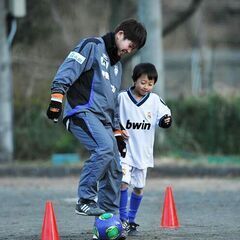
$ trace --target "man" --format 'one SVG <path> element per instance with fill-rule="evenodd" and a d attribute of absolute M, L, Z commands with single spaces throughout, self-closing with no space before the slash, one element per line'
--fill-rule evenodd
<path fill-rule="evenodd" d="M 108 33 L 102 37 L 87 38 L 82 40 L 69 54 L 58 70 L 51 86 L 51 99 L 47 113 L 48 118 L 57 121 L 61 115 L 63 98 L 66 99 L 63 117 L 63 121 L 68 129 L 89 151 L 91 155 L 89 159 L 84 164 L 80 178 L 78 189 L 78 201 L 76 205 L 76 213 L 81 215 L 90 216 L 98 216 L 105 212 L 117 213 L 119 206 L 120 188 L 122 176 L 122 169 L 121 169 L 117 143 L 112 130 L 119 129 L 119 123 L 114 121 L 117 107 L 117 95 L 120 87 L 122 74 L 122 67 L 120 61 L 121 57 L 143 47 L 145 43 L 147 35 L 146 30 L 142 24 L 133 19 L 123 21 L 113 32 Z M 124 145 L 119 144 L 121 155 L 125 154 L 125 150 Z M 98 202 L 95 201 L 97 196 Z"/>

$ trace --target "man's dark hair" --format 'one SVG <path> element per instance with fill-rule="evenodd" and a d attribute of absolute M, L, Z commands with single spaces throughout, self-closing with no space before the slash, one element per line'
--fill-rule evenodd
<path fill-rule="evenodd" d="M 124 33 L 125 39 L 127 39 L 131 41 L 135 44 L 136 44 L 136 48 L 141 49 L 145 44 L 147 36 L 147 32 L 144 26 L 139 22 L 134 19 L 128 19 L 122 22 L 116 27 L 115 32 L 116 33 L 120 31 L 123 31 Z"/>
<path fill-rule="evenodd" d="M 132 78 L 135 83 L 139 77 L 144 74 L 146 74 L 147 75 L 149 80 L 154 80 L 154 85 L 157 82 L 158 74 L 156 69 L 154 65 L 150 63 L 141 63 L 137 65 L 136 65 L 133 71 L 133 73 Z"/>

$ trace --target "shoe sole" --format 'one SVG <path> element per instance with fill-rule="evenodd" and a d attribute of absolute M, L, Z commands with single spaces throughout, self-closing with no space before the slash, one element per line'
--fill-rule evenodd
<path fill-rule="evenodd" d="M 103 214 L 104 213 L 98 214 L 89 214 L 82 212 L 77 211 L 79 210 L 75 210 L 75 213 L 79 215 L 86 216 L 99 216 Z"/>
<path fill-rule="evenodd" d="M 121 236 L 121 237 L 117 239 L 119 240 L 124 240 L 128 238 L 124 236 L 125 237 Z"/>
<path fill-rule="evenodd" d="M 78 210 L 75 210 L 75 213 L 79 215 L 86 216 L 90 216 L 88 215 L 87 214 L 83 212 L 79 212 Z"/>
<path fill-rule="evenodd" d="M 131 231 L 131 229 L 128 233 L 128 236 L 139 236 L 139 232 L 137 231 Z"/>

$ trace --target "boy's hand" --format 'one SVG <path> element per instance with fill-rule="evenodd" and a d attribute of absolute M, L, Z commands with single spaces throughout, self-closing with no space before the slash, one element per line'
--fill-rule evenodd
<path fill-rule="evenodd" d="M 49 106 L 47 110 L 47 114 L 48 118 L 54 121 L 55 122 L 57 122 L 59 117 L 60 117 L 62 110 L 62 104 L 63 94 L 59 93 L 55 93 L 51 95 L 51 100 Z"/>
<path fill-rule="evenodd" d="M 169 128 L 171 126 L 172 122 L 172 117 L 171 116 L 166 114 L 167 115 L 165 115 L 160 119 L 159 123 L 159 127 L 165 128 Z"/>
<path fill-rule="evenodd" d="M 121 157 L 125 158 L 127 150 L 126 148 L 126 144 L 124 140 L 124 137 L 122 135 L 122 131 L 120 130 L 116 130 L 115 132 L 114 130 L 114 135 L 117 141 L 118 149 L 120 153 Z"/>

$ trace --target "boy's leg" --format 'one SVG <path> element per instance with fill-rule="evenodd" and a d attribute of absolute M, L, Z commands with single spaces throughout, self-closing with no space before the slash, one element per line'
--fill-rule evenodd
<path fill-rule="evenodd" d="M 131 179 L 131 171 L 132 167 L 125 163 L 122 163 L 122 168 L 123 174 L 121 188 L 120 206 L 119 210 L 120 218 L 123 222 L 128 221 L 128 213 L 127 209 L 128 201 L 128 187 L 130 183 Z"/>
<path fill-rule="evenodd" d="M 127 202 L 128 204 L 128 188 L 124 188 L 126 189 L 121 189 L 120 203 L 119 212 L 121 221 L 128 221 Z"/>
<path fill-rule="evenodd" d="M 135 223 L 135 219 L 140 205 L 143 197 L 143 189 L 145 185 L 147 170 L 148 169 L 139 169 L 133 168 L 132 173 L 132 177 L 131 182 L 134 187 L 134 189 L 131 195 L 130 202 L 129 212 L 128 217 L 130 225 L 131 227 L 131 223 Z"/>
<path fill-rule="evenodd" d="M 128 215 L 129 223 L 131 223 L 135 222 L 135 219 L 140 205 L 142 200 L 143 195 L 138 195 L 133 191 L 131 195 L 130 202 L 129 212 Z"/>

